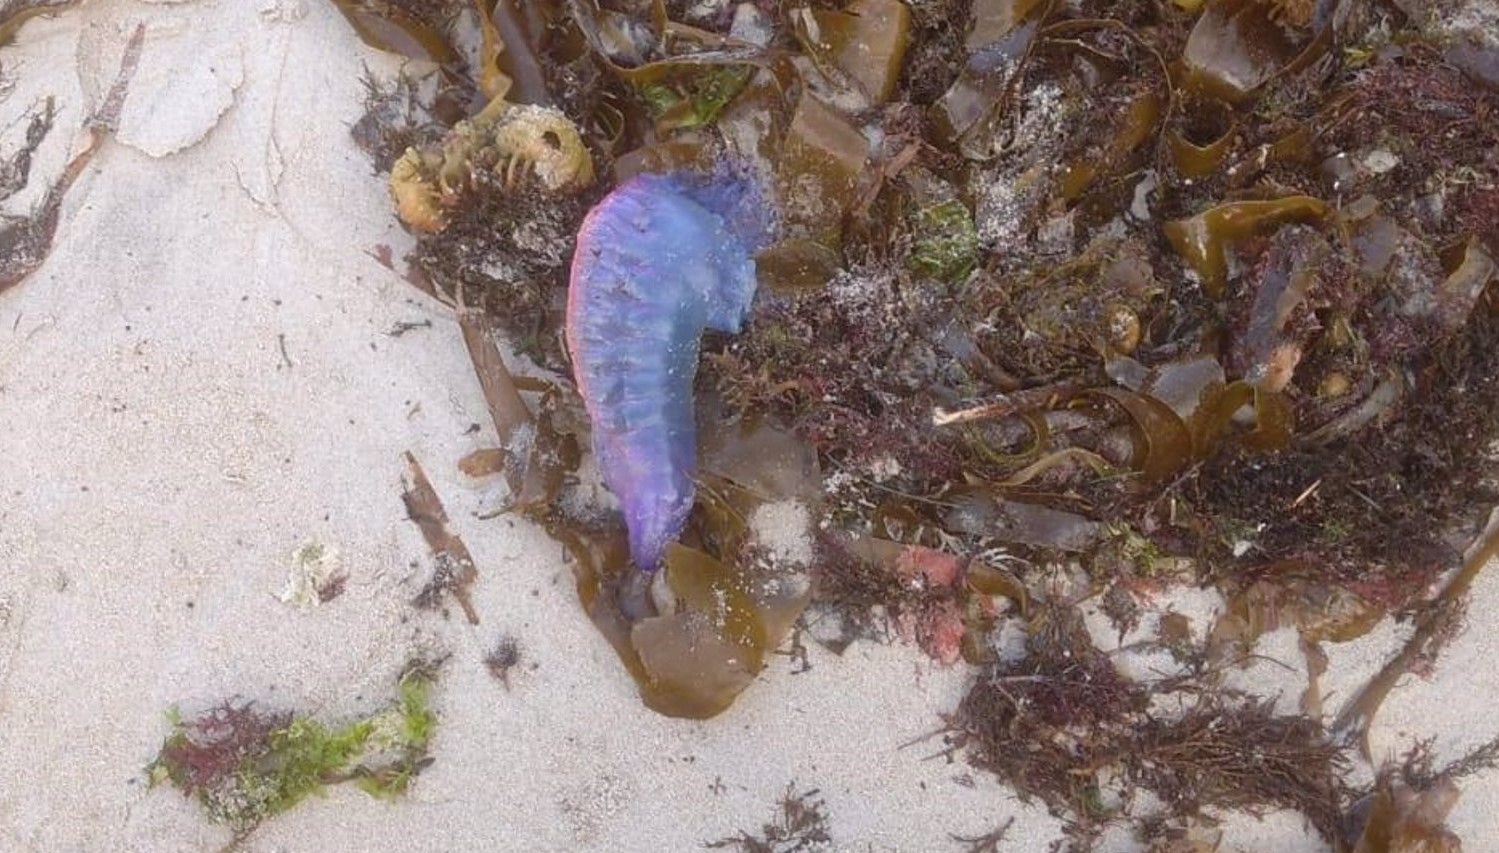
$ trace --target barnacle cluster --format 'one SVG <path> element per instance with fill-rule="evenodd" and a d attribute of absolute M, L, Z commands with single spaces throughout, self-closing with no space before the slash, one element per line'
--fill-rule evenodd
<path fill-rule="evenodd" d="M 449 214 L 480 171 L 499 177 L 506 188 L 513 188 L 528 175 L 550 192 L 572 192 L 594 182 L 593 159 L 572 121 L 557 108 L 531 105 L 515 105 L 498 98 L 473 118 L 458 122 L 439 144 L 410 148 L 391 166 L 390 189 L 400 218 L 415 229 L 429 232 L 442 231 L 449 223 Z"/>

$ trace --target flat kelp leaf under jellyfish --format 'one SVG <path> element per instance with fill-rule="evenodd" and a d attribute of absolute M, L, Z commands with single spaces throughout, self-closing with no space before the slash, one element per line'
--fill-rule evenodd
<path fill-rule="evenodd" d="M 705 425 L 703 449 L 699 456 L 701 494 L 681 539 L 666 545 L 658 572 L 641 574 L 630 565 L 625 537 L 617 525 L 589 525 L 577 519 L 547 526 L 571 553 L 580 601 L 589 618 L 610 643 L 638 685 L 643 703 L 667 716 L 703 719 L 725 711 L 762 671 L 771 652 L 783 641 L 812 598 L 805 563 L 782 554 L 787 536 L 810 543 L 822 482 L 815 451 L 805 441 L 764 424 Z M 647 578 L 648 614 L 625 612 L 623 596 L 633 578 Z M 765 524 L 765 517 L 792 518 L 792 524 Z"/>
<path fill-rule="evenodd" d="M 730 469 L 698 472 L 697 407 L 692 395 L 701 337 L 705 330 L 736 333 L 748 318 L 757 283 L 754 253 L 771 241 L 772 213 L 754 176 L 725 167 L 706 173 L 640 174 L 616 188 L 588 214 L 580 230 L 568 297 L 566 333 L 576 381 L 592 426 L 592 443 L 605 484 L 619 498 L 628 539 L 628 565 L 617 551 L 601 560 L 580 555 L 580 593 L 593 620 L 607 636 L 639 683 L 646 705 L 671 716 L 708 717 L 725 710 L 763 667 L 764 655 L 779 642 L 808 601 L 808 586 L 785 568 L 752 559 L 756 542 L 743 521 L 755 504 L 817 493 L 798 477 L 781 487 L 747 483 Z M 750 430 L 777 460 L 800 459 L 796 470 L 810 470 L 817 481 L 815 454 L 804 444 L 784 435 L 765 446 L 766 430 Z M 701 480 L 708 486 L 695 535 L 706 550 L 678 543 L 693 513 Z M 724 462 L 722 448 L 708 460 L 708 469 L 735 468 Z M 726 491 L 755 495 L 741 500 L 726 497 Z"/>

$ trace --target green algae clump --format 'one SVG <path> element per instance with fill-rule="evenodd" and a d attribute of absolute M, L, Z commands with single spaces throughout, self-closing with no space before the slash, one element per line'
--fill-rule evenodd
<path fill-rule="evenodd" d="M 411 666 L 400 679 L 397 699 L 375 713 L 335 726 L 289 712 L 264 710 L 250 702 L 228 700 L 186 720 L 174 706 L 167 715 L 171 730 L 147 772 L 151 786 L 167 783 L 198 801 L 211 821 L 229 826 L 238 838 L 246 835 L 266 819 L 294 807 L 308 795 L 319 793 L 328 785 L 352 781 L 374 797 L 402 794 L 415 774 L 431 763 L 426 751 L 437 720 L 429 706 L 431 666 Z"/>

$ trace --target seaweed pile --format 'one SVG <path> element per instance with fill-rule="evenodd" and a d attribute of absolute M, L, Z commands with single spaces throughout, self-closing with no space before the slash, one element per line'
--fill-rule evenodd
<path fill-rule="evenodd" d="M 1356 840 L 1375 818 L 1348 828 L 1341 748 L 1312 717 L 1276 716 L 1257 698 L 1214 692 L 1218 671 L 1274 624 L 1295 624 L 1308 644 L 1356 637 L 1388 614 L 1417 620 L 1431 644 L 1455 629 L 1453 600 L 1433 596 L 1499 492 L 1493 448 L 1499 436 L 1499 48 L 1484 4 L 1318 0 L 853 0 L 849 3 L 611 2 L 340 2 L 368 42 L 435 62 L 437 75 L 370 86 L 370 114 L 355 133 L 419 208 L 413 268 L 423 285 L 461 306 L 475 340 L 498 328 L 542 378 L 518 379 L 488 355 L 483 378 L 504 446 L 494 455 L 512 487 L 513 507 L 544 523 L 575 555 L 583 604 L 635 676 L 648 703 L 667 713 L 706 717 L 727 707 L 806 608 L 842 627 L 829 645 L 893 624 L 934 656 L 981 666 L 974 688 L 951 719 L 953 746 L 1067 816 L 1086 840 L 1108 815 L 1089 804 L 1105 767 L 1155 792 L 1180 816 L 1214 805 L 1294 807 L 1348 849 L 1406 849 Z M 742 335 L 707 337 L 696 387 L 705 441 L 698 506 L 655 591 L 661 613 L 639 622 L 616 605 L 626 560 L 617 517 L 591 503 L 578 452 L 586 434 L 559 334 L 571 243 L 584 211 L 616 181 L 642 171 L 705 168 L 729 159 L 748 162 L 780 199 L 781 239 L 757 257 L 762 292 Z M 1123 633 L 1155 590 L 1182 583 L 1217 586 L 1230 604 L 1209 642 L 1179 645 L 1186 674 L 1149 687 L 1125 682 L 1076 625 L 1079 600 L 1098 596 Z M 522 108 L 565 117 L 529 162 L 587 151 L 573 181 L 515 180 L 514 149 L 492 144 Z M 791 506 L 808 553 L 794 560 L 755 520 Z M 1420 774 L 1382 778 L 1372 813 L 1421 800 Z M 993 639 L 1006 614 L 1025 620 L 1028 657 L 1006 659 Z M 1169 721 L 1150 710 L 1152 694 L 1208 694 Z M 1057 597 L 1052 580 L 1081 572 L 1084 596 Z M 1180 825 L 1150 836 L 1184 850 Z"/>

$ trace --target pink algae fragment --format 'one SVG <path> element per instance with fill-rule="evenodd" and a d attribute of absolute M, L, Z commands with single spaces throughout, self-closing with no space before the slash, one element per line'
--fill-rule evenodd
<path fill-rule="evenodd" d="M 923 584 L 933 589 L 950 590 L 951 596 L 930 601 L 918 608 L 898 614 L 895 620 L 897 634 L 907 641 L 915 643 L 934 659 L 946 664 L 953 664 L 960 658 L 963 638 L 966 631 L 963 597 L 963 564 L 955 555 L 918 545 L 907 545 L 896 559 L 895 571 L 904 582 Z"/>

